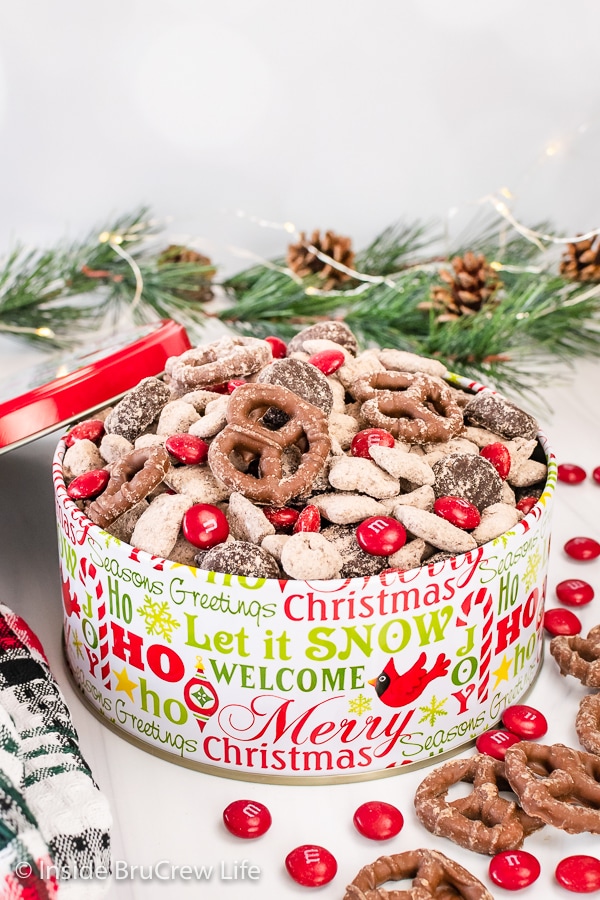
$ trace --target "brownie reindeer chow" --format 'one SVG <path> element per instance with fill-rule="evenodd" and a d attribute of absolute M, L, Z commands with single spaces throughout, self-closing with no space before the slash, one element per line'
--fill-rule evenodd
<path fill-rule="evenodd" d="M 92 521 L 116 537 L 154 555 L 212 571 L 277 578 L 326 579 L 372 575 L 393 568 L 405 571 L 434 560 L 463 553 L 499 536 L 515 525 L 529 506 L 521 501 L 539 496 L 546 479 L 546 466 L 537 450 L 537 425 L 532 417 L 487 389 L 474 396 L 443 379 L 446 371 L 441 362 L 390 349 L 359 351 L 353 334 L 342 322 L 323 322 L 300 331 L 288 345 L 286 358 L 273 359 L 271 343 L 251 337 L 225 337 L 168 360 L 164 379 L 147 378 L 99 417 L 94 428 L 77 426 L 68 436 L 63 469 L 69 495 Z"/>

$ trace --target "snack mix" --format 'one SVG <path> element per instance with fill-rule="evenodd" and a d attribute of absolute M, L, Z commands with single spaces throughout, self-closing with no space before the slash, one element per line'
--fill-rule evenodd
<path fill-rule="evenodd" d="M 475 394 L 449 384 L 441 362 L 392 349 L 358 351 L 354 335 L 342 322 L 322 322 L 297 333 L 280 359 L 281 342 L 229 335 L 168 360 L 164 378 L 145 378 L 113 407 L 69 431 L 63 468 L 70 496 L 96 525 L 147 553 L 199 568 L 249 577 L 327 579 L 373 575 L 389 568 L 405 570 L 473 549 L 511 529 L 541 494 L 546 478 L 545 457 L 537 441 L 538 425 L 530 415 L 488 389 Z"/>

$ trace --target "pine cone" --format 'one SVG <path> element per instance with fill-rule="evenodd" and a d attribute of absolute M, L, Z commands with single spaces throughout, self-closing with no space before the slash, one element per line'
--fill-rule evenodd
<path fill-rule="evenodd" d="M 326 231 L 322 240 L 319 231 L 315 229 L 309 241 L 306 237 L 305 233 L 301 231 L 299 243 L 288 245 L 286 262 L 290 269 L 301 277 L 316 275 L 323 281 L 323 290 L 330 290 L 350 280 L 351 276 L 319 258 L 309 248 L 309 244 L 347 268 L 354 268 L 354 254 L 350 238 L 337 235 L 331 231 Z"/>
<path fill-rule="evenodd" d="M 190 248 L 180 245 L 169 245 L 158 257 L 158 265 L 167 264 L 196 264 L 200 266 L 212 266 L 212 260 Z M 181 289 L 174 292 L 180 297 L 191 302 L 198 303 L 208 302 L 213 299 L 213 292 L 211 288 L 211 281 L 217 271 L 213 267 L 203 273 L 198 273 L 197 280 L 197 287 L 193 289 Z"/>
<path fill-rule="evenodd" d="M 583 282 L 600 282 L 600 240 L 593 238 L 567 244 L 566 249 L 560 264 L 560 274 L 566 279 Z"/>
<path fill-rule="evenodd" d="M 479 312 L 483 306 L 496 301 L 494 296 L 501 284 L 496 272 L 487 262 L 483 255 L 476 255 L 469 251 L 462 257 L 456 256 L 451 262 L 454 272 L 442 270 L 438 273 L 447 286 L 434 286 L 431 291 L 431 301 L 419 304 L 419 308 L 439 310 L 438 322 L 450 321 Z"/>

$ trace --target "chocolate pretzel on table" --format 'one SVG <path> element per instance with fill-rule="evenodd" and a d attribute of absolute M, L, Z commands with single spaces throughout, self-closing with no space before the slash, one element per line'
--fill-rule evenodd
<path fill-rule="evenodd" d="M 374 863 L 364 866 L 347 888 L 343 900 L 430 900 L 450 900 L 454 898 L 466 900 L 493 900 L 492 896 L 484 885 L 473 875 L 453 860 L 438 851 L 427 849 L 419 849 L 378 858 Z M 388 890 L 381 887 L 387 882 L 408 879 L 412 879 L 412 887 L 406 890 Z"/>

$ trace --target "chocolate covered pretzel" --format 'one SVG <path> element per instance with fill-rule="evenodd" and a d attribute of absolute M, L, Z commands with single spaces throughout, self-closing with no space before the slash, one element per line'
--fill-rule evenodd
<path fill-rule="evenodd" d="M 361 869 L 351 884 L 347 886 L 344 900 L 430 900 L 450 900 L 462 898 L 466 900 L 493 900 L 492 896 L 484 885 L 473 875 L 453 860 L 437 851 L 428 849 L 417 849 L 387 856 L 382 856 L 373 863 L 365 866 Z M 408 878 L 412 879 L 412 887 L 407 890 L 383 890 L 381 886 L 390 881 L 400 881 Z"/>
<path fill-rule="evenodd" d="M 600 833 L 600 758 L 590 753 L 579 751 L 562 744 L 542 745 L 535 742 L 522 741 L 508 748 L 505 757 L 505 770 L 509 783 L 517 795 L 523 808 L 529 815 L 538 817 L 547 823 L 572 834 L 585 832 Z"/>
<path fill-rule="evenodd" d="M 190 349 L 179 356 L 168 359 L 166 365 L 166 373 L 179 390 L 190 391 L 207 386 L 224 383 L 229 380 L 256 372 L 272 360 L 272 352 L 269 344 L 265 341 L 250 337 L 236 336 L 226 336 L 218 340 L 203 346 Z"/>
<path fill-rule="evenodd" d="M 463 847 L 481 853 L 493 855 L 502 851 L 520 848 L 528 835 L 542 827 L 544 823 L 541 819 L 529 815 L 514 802 L 500 796 L 501 791 L 510 790 L 503 762 L 482 753 L 473 757 L 454 759 L 437 767 L 426 776 L 417 789 L 414 802 L 416 814 L 421 822 L 431 833 L 446 837 Z M 473 784 L 473 791 L 467 796 L 450 801 L 447 796 L 450 788 L 460 782 Z"/>
<path fill-rule="evenodd" d="M 90 519 L 102 528 L 106 528 L 125 512 L 147 497 L 163 480 L 170 467 L 170 458 L 168 452 L 161 446 L 135 449 L 112 464 L 110 479 L 104 492 L 89 506 L 87 513 Z"/>
<path fill-rule="evenodd" d="M 550 643 L 550 652 L 557 663 L 562 675 L 571 675 L 578 679 L 584 685 L 590 687 L 600 687 L 600 624 L 590 630 L 586 638 L 576 635 L 560 635 L 553 638 Z"/>
<path fill-rule="evenodd" d="M 213 475 L 233 491 L 238 491 L 250 500 L 282 507 L 288 500 L 305 492 L 324 466 L 331 446 L 326 415 L 322 410 L 304 400 L 287 388 L 278 385 L 253 383 L 242 385 L 236 389 L 228 404 L 226 427 L 215 437 L 210 446 L 208 460 Z M 297 469 L 285 475 L 282 456 L 286 448 L 296 445 L 305 440 L 308 449 L 302 453 Z M 288 418 L 282 427 L 274 431 L 262 424 L 259 418 L 272 408 L 280 409 Z M 257 476 L 241 471 L 235 464 L 234 454 L 239 459 L 258 459 Z"/>
<path fill-rule="evenodd" d="M 421 444 L 445 441 L 463 430 L 463 415 L 448 386 L 439 379 L 428 375 L 389 371 L 372 373 L 356 380 L 351 387 L 351 393 L 361 402 L 361 415 L 373 426 L 387 429 L 393 436 L 403 441 Z"/>
<path fill-rule="evenodd" d="M 584 696 L 579 705 L 575 721 L 575 729 L 580 742 L 585 749 L 589 752 L 600 756 L 600 693 L 595 693 Z"/>

